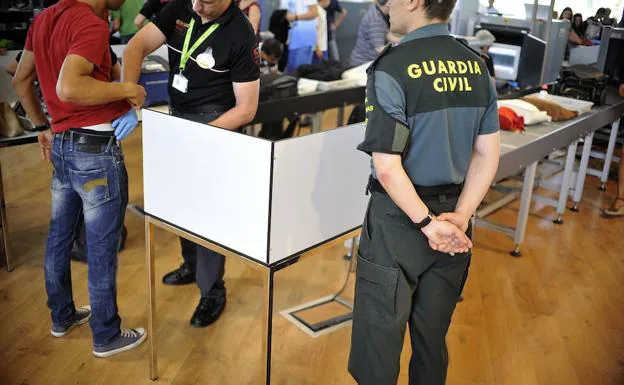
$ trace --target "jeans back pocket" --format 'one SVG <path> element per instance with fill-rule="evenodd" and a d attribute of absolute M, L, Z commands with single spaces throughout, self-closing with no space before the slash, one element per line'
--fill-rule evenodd
<path fill-rule="evenodd" d="M 101 169 L 85 170 L 83 171 L 70 169 L 69 171 L 72 184 L 74 188 L 81 197 L 85 205 L 85 209 L 96 207 L 109 201 L 112 199 L 109 186 L 110 182 L 106 169 L 102 168 Z"/>

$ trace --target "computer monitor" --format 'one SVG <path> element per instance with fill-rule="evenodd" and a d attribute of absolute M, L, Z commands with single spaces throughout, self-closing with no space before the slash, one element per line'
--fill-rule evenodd
<path fill-rule="evenodd" d="M 516 45 L 503 44 L 499 43 L 494 43 L 490 48 L 488 54 L 493 59 L 495 73 L 495 77 L 500 80 L 515 81 L 517 80 L 521 54 L 521 47 Z"/>
<path fill-rule="evenodd" d="M 609 76 L 609 81 L 614 84 L 618 85 L 624 83 L 624 28 L 603 27 L 602 38 L 598 56 L 597 69 Z"/>
<path fill-rule="evenodd" d="M 545 53 L 546 42 L 530 34 L 525 34 L 522 47 L 517 81 L 521 87 L 540 86 L 540 82 Z"/>

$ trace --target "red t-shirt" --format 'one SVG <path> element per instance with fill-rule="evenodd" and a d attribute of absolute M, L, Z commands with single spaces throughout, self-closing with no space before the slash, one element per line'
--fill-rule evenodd
<path fill-rule="evenodd" d="M 28 33 L 25 49 L 34 53 L 36 70 L 42 93 L 52 120 L 52 131 L 62 132 L 72 128 L 79 128 L 110 122 L 122 115 L 130 109 L 129 102 L 123 101 L 95 106 L 80 106 L 60 101 L 56 92 L 56 87 L 62 65 L 68 55 L 79 55 L 94 65 L 92 77 L 101 81 L 111 82 L 111 57 L 109 49 L 109 33 L 107 24 L 97 16 L 89 5 L 73 0 L 63 0 L 47 9 L 35 18 Z"/>

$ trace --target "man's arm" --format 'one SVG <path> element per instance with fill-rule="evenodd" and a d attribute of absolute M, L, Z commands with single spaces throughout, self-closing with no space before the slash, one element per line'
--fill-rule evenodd
<path fill-rule="evenodd" d="M 336 30 L 344 20 L 346 18 L 347 14 L 347 10 L 341 6 L 340 5 L 340 10 L 337 14 L 335 21 L 333 25 L 334 30 Z"/>
<path fill-rule="evenodd" d="M 288 21 L 292 21 L 299 20 L 312 20 L 318 17 L 318 10 L 316 5 L 310 5 L 307 12 L 302 14 L 287 13 L 286 18 Z"/>
<path fill-rule="evenodd" d="M 12 83 L 18 97 L 28 116 L 36 126 L 46 125 L 47 121 L 44 114 L 39 100 L 36 93 L 35 87 L 36 71 L 33 53 L 24 49 L 20 62 L 17 67 Z"/>
<path fill-rule="evenodd" d="M 94 65 L 82 56 L 72 54 L 66 57 L 61 68 L 56 87 L 56 93 L 60 100 L 64 102 L 82 106 L 92 106 L 105 104 L 126 99 L 135 107 L 140 108 L 144 101 L 146 93 L 143 87 L 129 83 L 114 83 L 97 80 L 92 76 Z"/>
<path fill-rule="evenodd" d="M 454 213 L 440 215 L 440 220 L 448 220 L 455 224 L 463 230 L 467 228 L 470 219 L 487 193 L 494 179 L 498 166 L 500 154 L 500 135 L 498 131 L 494 133 L 485 135 L 479 135 L 476 139 L 464 186 Z"/>
<path fill-rule="evenodd" d="M 220 117 L 208 124 L 227 129 L 234 130 L 252 121 L 256 113 L 258 104 L 259 94 L 259 80 L 242 83 L 233 83 L 233 88 L 236 100 L 236 104 L 235 107 L 229 110 Z"/>
<path fill-rule="evenodd" d="M 126 47 L 123 54 L 122 79 L 123 82 L 137 83 L 140 76 L 142 63 L 145 57 L 153 52 L 166 42 L 166 37 L 154 23 L 149 23 L 138 32 L 130 41 Z"/>

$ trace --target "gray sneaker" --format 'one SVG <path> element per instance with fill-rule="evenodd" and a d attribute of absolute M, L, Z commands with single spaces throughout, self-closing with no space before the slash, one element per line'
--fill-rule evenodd
<path fill-rule="evenodd" d="M 56 324 L 52 323 L 51 332 L 52 336 L 57 337 L 63 337 L 74 327 L 88 322 L 91 316 L 91 308 L 89 305 L 79 308 L 77 308 L 73 320 L 63 325 Z"/>
<path fill-rule="evenodd" d="M 117 339 L 106 345 L 94 347 L 93 354 L 97 357 L 103 358 L 111 356 L 115 354 L 130 350 L 135 348 L 142 344 L 146 340 L 147 334 L 145 328 L 140 328 L 128 329 L 122 329 L 120 334 Z"/>

